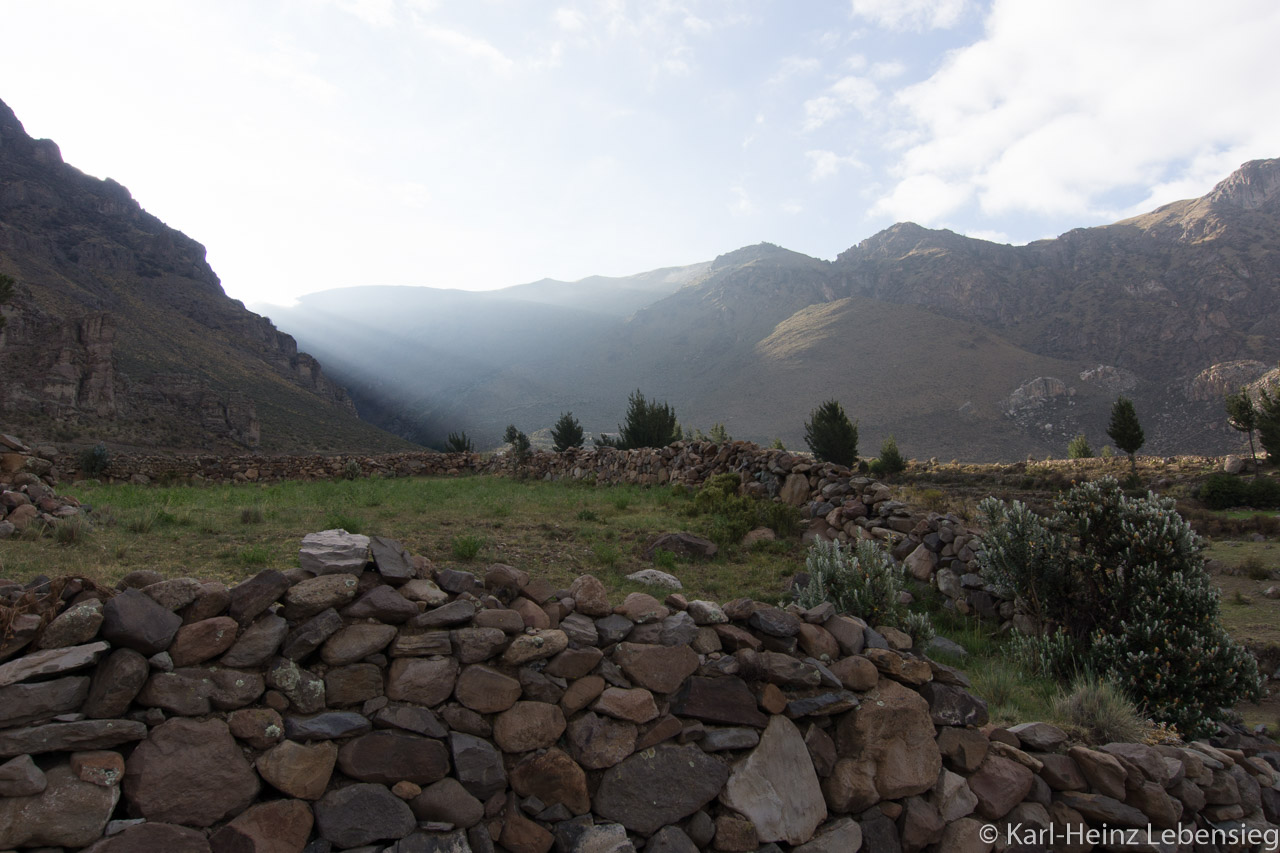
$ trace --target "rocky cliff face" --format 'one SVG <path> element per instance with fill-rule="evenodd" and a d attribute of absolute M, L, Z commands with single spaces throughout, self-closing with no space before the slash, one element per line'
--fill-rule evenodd
<path fill-rule="evenodd" d="M 0 102 L 0 270 L 17 280 L 14 297 L 3 310 L 8 322 L 0 337 L 0 363 L 6 379 L 0 389 L 0 409 L 6 421 L 55 438 L 107 439 L 132 444 L 189 448 L 240 447 L 284 450 L 367 442 L 388 448 L 397 442 L 359 423 L 345 391 L 325 376 L 314 358 L 298 351 L 295 340 L 225 295 L 199 244 L 143 210 L 120 183 L 89 177 L 63 161 L 55 142 L 30 138 L 10 109 Z"/>

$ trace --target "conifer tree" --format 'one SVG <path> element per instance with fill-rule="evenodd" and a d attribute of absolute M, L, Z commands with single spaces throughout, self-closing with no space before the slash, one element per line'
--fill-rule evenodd
<path fill-rule="evenodd" d="M 1132 401 L 1121 395 L 1113 405 L 1107 433 L 1118 448 L 1129 455 L 1132 470 L 1136 476 L 1136 463 L 1135 454 L 1145 442 L 1145 436 Z"/>
<path fill-rule="evenodd" d="M 571 448 L 579 448 L 583 446 L 584 434 L 581 425 L 571 413 L 567 412 L 562 414 L 552 429 L 553 449 L 557 452 L 563 452 Z"/>
<path fill-rule="evenodd" d="M 1255 473 L 1257 472 L 1257 458 L 1254 440 L 1254 433 L 1258 426 L 1259 412 L 1247 390 L 1243 387 L 1235 394 L 1228 394 L 1225 399 L 1225 405 L 1229 425 L 1237 430 L 1248 434 L 1252 460 Z"/>
<path fill-rule="evenodd" d="M 839 402 L 832 398 L 813 410 L 805 426 L 805 442 L 819 461 L 827 461 L 850 467 L 856 464 L 858 434 L 857 425 L 850 421 Z"/>

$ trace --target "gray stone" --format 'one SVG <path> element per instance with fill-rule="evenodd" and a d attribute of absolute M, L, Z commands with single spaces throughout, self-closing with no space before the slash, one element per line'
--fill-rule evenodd
<path fill-rule="evenodd" d="M 281 572 L 273 569 L 266 570 L 239 584 L 229 590 L 230 600 L 228 615 L 242 625 L 246 625 L 250 623 L 288 591 L 290 587 L 289 579 Z"/>
<path fill-rule="evenodd" d="M 40 793 L 26 796 L 0 798 L 0 848 L 33 847 L 84 848 L 100 838 L 107 822 L 119 799 L 120 791 L 116 786 L 102 786 L 80 780 L 66 763 L 52 766 L 45 774 L 47 785 Z"/>
<path fill-rule="evenodd" d="M 693 813 L 715 798 L 727 781 L 730 768 L 693 745 L 660 744 L 654 748 L 631 756 L 604 773 L 593 804 L 595 813 L 605 818 L 619 822 L 632 831 L 648 835 Z M 664 795 L 655 799 L 654 793 L 662 791 Z"/>
<path fill-rule="evenodd" d="M 449 732 L 430 709 L 414 704 L 398 702 L 390 702 L 374 714 L 373 721 L 378 728 L 397 728 L 435 738 L 446 738 Z"/>
<path fill-rule="evenodd" d="M 65 678 L 28 684 L 24 683 L 0 688 L 0 728 L 7 728 L 49 719 L 59 714 L 78 711 L 89 693 L 90 677 L 82 676 Z"/>
<path fill-rule="evenodd" d="M 820 826 L 811 840 L 794 848 L 792 853 L 848 853 L 862 849 L 863 838 L 861 826 L 850 817 L 840 817 Z M 866 848 L 869 853 L 874 853 L 880 848 Z"/>
<path fill-rule="evenodd" d="M 808 841 L 816 828 L 827 816 L 826 803 L 803 737 L 791 721 L 781 716 L 773 716 L 761 737 L 759 745 L 745 758 L 734 765 L 719 799 L 723 804 L 751 820 L 761 842 L 782 841 L 795 846 Z"/>
<path fill-rule="evenodd" d="M 307 714 L 320 711 L 325 706 L 325 687 L 323 679 L 308 670 L 301 668 L 293 661 L 283 657 L 275 658 L 266 673 L 266 684 L 277 690 L 289 699 L 292 706 L 298 713 Z"/>
<path fill-rule="evenodd" d="M 701 749 L 707 752 L 748 749 L 755 747 L 760 742 L 760 733 L 757 729 L 744 727 L 705 728 L 703 736 L 698 742 Z"/>
<path fill-rule="evenodd" d="M 60 751 L 103 749 L 146 738 L 148 729 L 144 723 L 120 719 L 103 719 L 72 722 L 58 722 L 32 727 L 0 731 L 0 757 Z"/>
<path fill-rule="evenodd" d="M 472 735 L 452 731 L 450 735 L 450 749 L 454 766 L 454 774 L 466 789 L 479 800 L 484 801 L 506 788 L 507 780 L 501 754 L 487 741 Z"/>
<path fill-rule="evenodd" d="M 399 541 L 381 536 L 371 536 L 370 541 L 370 554 L 379 573 L 389 583 L 397 586 L 416 578 L 416 572 L 410 556 Z"/>
<path fill-rule="evenodd" d="M 89 599 L 78 604 L 70 606 L 60 614 L 44 628 L 36 648 L 40 649 L 63 648 L 88 643 L 97 635 L 104 617 L 104 605 L 100 599 Z"/>
<path fill-rule="evenodd" d="M 332 574 L 359 574 L 368 560 L 369 537 L 339 529 L 333 529 L 307 534 L 303 539 L 299 553 L 300 567 L 318 576 Z"/>
<path fill-rule="evenodd" d="M 400 594 L 392 587 L 379 584 L 342 610 L 342 616 L 353 619 L 373 619 L 391 625 L 403 623 L 417 616 L 419 612 L 417 605 Z"/>
<path fill-rule="evenodd" d="M 101 637 L 113 645 L 133 649 L 149 657 L 167 649 L 182 624 L 182 617 L 168 610 L 140 591 L 128 588 L 107 601 L 104 606 L 104 617 L 100 632 Z"/>
<path fill-rule="evenodd" d="M 236 668 L 264 666 L 275 654 L 288 632 L 288 622 L 276 614 L 267 614 L 251 624 L 221 658 L 221 664 Z"/>
<path fill-rule="evenodd" d="M 626 576 L 631 581 L 660 587 L 672 590 L 681 590 L 683 586 L 680 580 L 671 574 L 650 568 L 634 572 Z"/>
<path fill-rule="evenodd" d="M 316 828 L 322 838 L 342 848 L 350 848 L 375 842 L 399 839 L 407 835 L 417 827 L 411 808 L 382 785 L 371 783 L 357 783 L 328 793 L 314 804 Z"/>
<path fill-rule="evenodd" d="M 304 619 L 318 614 L 327 609 L 341 607 L 353 600 L 358 591 L 359 581 L 355 574 L 342 573 L 324 575 L 305 580 L 291 587 L 284 595 L 284 608 L 282 614 L 285 618 L 292 620 Z"/>
<path fill-rule="evenodd" d="M 372 729 L 372 725 L 366 717 L 358 713 L 347 711 L 329 711 L 307 716 L 290 715 L 284 719 L 286 738 L 297 741 L 337 739 L 367 733 Z"/>
<path fill-rule="evenodd" d="M 685 832 L 676 826 L 668 825 L 659 830 L 650 837 L 643 849 L 643 853 L 698 853 L 698 848 Z"/>
<path fill-rule="evenodd" d="M 0 797 L 22 797 L 36 795 L 45 790 L 47 783 L 45 775 L 35 764 L 29 755 L 23 754 L 0 765 Z"/>
<path fill-rule="evenodd" d="M 0 666 L 0 688 L 19 683 L 34 678 L 41 678 L 85 668 L 95 663 L 110 646 L 105 641 L 66 648 L 55 648 L 31 653 Z"/>

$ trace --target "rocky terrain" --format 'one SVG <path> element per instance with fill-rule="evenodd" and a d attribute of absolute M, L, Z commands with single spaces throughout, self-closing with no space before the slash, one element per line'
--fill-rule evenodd
<path fill-rule="evenodd" d="M 327 378 L 314 358 L 298 350 L 295 340 L 227 296 L 206 260 L 204 247 L 145 211 L 118 182 L 90 177 L 64 162 L 54 141 L 31 139 L 10 109 L 0 102 L 0 272 L 16 280 L 14 296 L 3 308 L 6 324 L 0 332 L 0 409 L 7 424 L 48 440 L 109 440 L 141 447 L 286 450 L 402 447 L 406 444 L 359 421 L 345 391 Z"/>
<path fill-rule="evenodd" d="M 616 604 L 590 574 L 559 591 L 513 566 L 491 565 L 481 574 L 435 568 L 390 540 L 326 531 L 305 536 L 295 569 L 265 571 L 233 587 L 139 570 L 111 591 L 79 579 L 0 585 L 6 636 L 0 650 L 0 846 L 11 849 L 62 847 L 105 853 L 229 853 L 233 851 L 508 851 L 512 853 L 793 849 L 809 853 L 868 851 L 983 851 L 1020 847 L 1067 849 L 1044 839 L 1128 829 L 1262 842 L 1280 821 L 1280 756 L 1270 743 L 1237 735 L 1211 744 L 1071 746 L 1063 731 L 1042 722 L 995 728 L 960 672 L 932 661 L 894 629 L 877 629 L 825 605 L 805 611 L 741 599 L 726 604 L 633 592 Z"/>
<path fill-rule="evenodd" d="M 1147 433 L 1147 451 L 1161 454 L 1229 452 L 1240 444 L 1221 416 L 1221 391 L 1256 380 L 1280 360 L 1280 227 L 1279 160 L 1247 163 L 1203 198 L 1176 203 L 1128 220 L 1014 248 L 901 222 L 826 262 L 763 243 L 728 253 L 707 264 L 662 272 L 671 289 L 628 290 L 624 308 L 610 315 L 600 308 L 608 280 L 555 285 L 575 299 L 549 304 L 534 284 L 483 295 L 414 288 L 387 289 L 370 305 L 354 289 L 307 296 L 296 309 L 265 308 L 351 385 L 365 416 L 427 440 L 459 427 L 492 446 L 512 420 L 531 433 L 571 409 L 591 432 L 614 430 L 632 388 L 673 403 L 684 425 L 704 428 L 722 421 L 736 437 L 800 445 L 804 418 L 820 401 L 835 396 L 859 419 L 868 453 L 892 432 L 909 455 L 1003 461 L 1063 453 L 1070 436 L 1084 431 L 1096 449 L 1104 444 L 1109 407 L 1119 392 L 1135 399 Z"/>

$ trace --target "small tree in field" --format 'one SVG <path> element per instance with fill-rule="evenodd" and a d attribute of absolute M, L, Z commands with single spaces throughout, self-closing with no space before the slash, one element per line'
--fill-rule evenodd
<path fill-rule="evenodd" d="M 899 451 L 895 437 L 891 435 L 882 442 L 880 453 L 878 458 L 880 473 L 887 476 L 899 473 L 905 470 L 907 466 L 906 460 Z"/>
<path fill-rule="evenodd" d="M 616 447 L 623 450 L 647 447 L 665 447 L 681 439 L 681 429 L 674 411 L 666 402 L 648 401 L 638 388 L 630 397 L 625 423 L 619 425 L 619 436 L 615 440 L 602 435 L 596 441 L 597 445 Z"/>
<path fill-rule="evenodd" d="M 1224 401 L 1229 425 L 1238 431 L 1246 432 L 1248 435 L 1255 476 L 1257 471 L 1257 459 L 1254 441 L 1254 433 L 1259 424 L 1259 412 L 1246 388 L 1242 388 L 1235 394 L 1228 394 Z"/>
<path fill-rule="evenodd" d="M 850 421 L 839 402 L 832 398 L 813 410 L 805 426 L 805 442 L 817 459 L 851 467 L 856 464 L 858 433 L 856 424 Z"/>
<path fill-rule="evenodd" d="M 1123 396 L 1119 396 L 1113 405 L 1107 433 L 1118 448 L 1129 455 L 1132 470 L 1136 475 L 1136 463 L 1135 454 L 1145 442 L 1145 436 L 1132 401 Z"/>
<path fill-rule="evenodd" d="M 1094 453 L 1084 433 L 1077 434 L 1069 443 L 1067 450 L 1069 459 L 1073 459 L 1094 458 Z"/>
<path fill-rule="evenodd" d="M 1274 396 L 1264 388 L 1259 391 L 1259 399 L 1257 407 L 1257 422 L 1256 426 L 1260 443 L 1267 454 L 1269 460 L 1274 464 L 1280 464 L 1280 392 Z"/>
<path fill-rule="evenodd" d="M 562 414 L 552 429 L 553 449 L 557 452 L 563 452 L 571 448 L 583 447 L 584 435 L 581 425 L 572 414 L 567 412 Z"/>
<path fill-rule="evenodd" d="M 516 460 L 522 460 L 530 453 L 530 442 L 528 438 L 524 433 L 517 429 L 515 425 L 511 424 L 506 429 L 504 436 L 504 442 L 511 445 L 511 452 Z"/>

